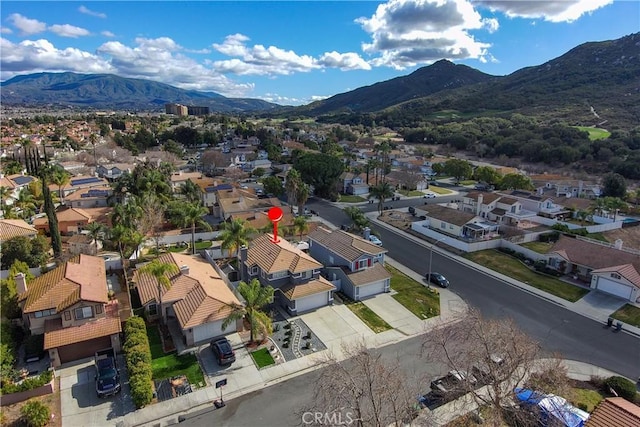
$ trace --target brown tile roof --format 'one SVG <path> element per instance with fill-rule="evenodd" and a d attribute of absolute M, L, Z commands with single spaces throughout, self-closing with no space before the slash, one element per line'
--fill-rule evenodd
<path fill-rule="evenodd" d="M 172 174 L 170 178 L 171 182 L 176 183 L 191 180 L 195 183 L 196 180 L 202 177 L 202 173 L 200 172 L 183 172 L 179 173 L 176 173 Z"/>
<path fill-rule="evenodd" d="M 568 198 L 566 197 L 551 197 L 553 203 L 564 207 L 569 208 L 580 210 L 586 210 L 591 207 L 594 203 L 594 201 L 590 199 L 585 198 L 573 197 Z"/>
<path fill-rule="evenodd" d="M 19 219 L 2 219 L 0 222 L 0 241 L 4 242 L 15 237 L 24 236 L 32 236 L 37 234 L 37 230 L 23 220 Z"/>
<path fill-rule="evenodd" d="M 240 219 L 246 221 L 247 225 L 258 230 L 268 226 L 273 225 L 271 221 L 268 217 L 268 212 L 242 212 L 240 213 L 234 213 L 230 218 L 231 220 Z M 283 213 L 283 217 L 279 222 L 279 227 L 288 226 L 292 226 L 294 219 L 294 215 L 285 209 Z"/>
<path fill-rule="evenodd" d="M 625 264 L 623 265 L 608 267 L 594 270 L 590 273 L 616 273 L 620 275 L 626 279 L 640 289 L 640 274 L 638 270 L 631 264 Z"/>
<path fill-rule="evenodd" d="M 636 427 L 640 426 L 640 407 L 620 397 L 604 398 L 591 414 L 585 424 L 586 427 Z"/>
<path fill-rule="evenodd" d="M 290 284 L 280 288 L 284 295 L 290 302 L 304 297 L 334 290 L 337 288 L 327 280 L 320 276 L 317 280 L 313 280 L 306 283 L 295 285 Z"/>
<path fill-rule="evenodd" d="M 283 238 L 277 243 L 272 242 L 273 234 L 264 234 L 253 240 L 248 248 L 246 265 L 250 267 L 254 265 L 259 266 L 261 270 L 267 273 L 272 273 L 282 271 L 288 271 L 292 273 L 302 272 L 322 268 L 322 264 L 314 259 L 306 253 L 301 251 Z"/>
<path fill-rule="evenodd" d="M 66 262 L 62 265 L 36 278 L 29 283 L 27 291 L 19 296 L 19 302 L 24 301 L 23 312 L 29 313 L 52 308 L 59 312 L 80 301 L 86 301 L 102 303 L 108 303 L 105 263 L 104 258 L 81 254 Z"/>
<path fill-rule="evenodd" d="M 313 232 L 308 235 L 310 239 L 329 249 L 333 252 L 349 261 L 354 261 L 366 254 L 371 255 L 376 255 L 387 252 L 387 250 L 372 243 L 360 237 L 341 230 L 336 230 L 332 231 L 320 226 Z"/>
<path fill-rule="evenodd" d="M 53 319 L 45 321 L 44 346 L 45 350 L 94 339 L 122 332 L 120 318 L 118 317 L 105 317 L 96 320 L 90 321 L 81 325 L 63 328 L 61 319 Z"/>
<path fill-rule="evenodd" d="M 512 205 L 517 202 L 518 202 L 518 200 L 510 197 L 500 197 L 499 199 L 499 203 L 507 204 L 508 205 Z"/>
<path fill-rule="evenodd" d="M 0 187 L 5 187 L 11 190 L 15 189 L 17 187 L 15 183 L 10 180 L 5 176 L 4 176 L 0 178 Z"/>
<path fill-rule="evenodd" d="M 265 211 L 274 206 L 281 206 L 280 200 L 276 198 L 270 198 L 260 199 L 253 197 L 240 196 L 242 197 L 223 198 L 219 198 L 218 202 L 225 215 L 230 215 L 238 213 L 250 211 L 265 210 Z"/>
<path fill-rule="evenodd" d="M 465 197 L 469 198 L 473 200 L 477 201 L 479 196 L 482 195 L 483 197 L 483 204 L 489 204 L 496 200 L 501 198 L 500 194 L 495 193 L 491 193 L 476 191 L 470 191 Z"/>
<path fill-rule="evenodd" d="M 87 188 L 80 189 L 64 197 L 65 201 L 84 200 L 101 199 L 105 199 L 109 196 L 95 196 L 95 191 L 104 191 L 110 196 L 113 192 L 112 188 L 108 186 L 101 186 L 97 187 Z M 88 197 L 90 193 L 93 196 Z"/>
<path fill-rule="evenodd" d="M 381 263 L 375 262 L 372 267 L 354 272 L 346 271 L 348 277 L 354 286 L 360 286 L 369 284 L 384 279 L 391 278 L 391 275 Z"/>
<path fill-rule="evenodd" d="M 473 213 L 465 212 L 439 205 L 434 204 L 432 205 L 425 205 L 415 208 L 426 212 L 426 216 L 440 220 L 455 225 L 462 226 L 474 219 L 477 215 Z"/>
<path fill-rule="evenodd" d="M 580 265 L 587 266 L 594 269 L 600 269 L 627 264 L 632 264 L 636 270 L 640 271 L 640 256 L 621 250 L 589 242 L 581 239 L 568 237 L 562 234 L 559 240 L 553 245 L 547 254 L 551 254 L 556 253 L 568 261 Z"/>

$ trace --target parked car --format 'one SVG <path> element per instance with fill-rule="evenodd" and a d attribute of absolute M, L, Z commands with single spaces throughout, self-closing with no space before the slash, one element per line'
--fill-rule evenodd
<path fill-rule="evenodd" d="M 378 246 L 382 246 L 382 242 L 378 237 L 374 235 L 370 235 L 369 237 L 369 241 L 374 244 Z"/>
<path fill-rule="evenodd" d="M 426 277 L 425 277 L 429 282 L 437 285 L 443 288 L 445 288 L 449 287 L 449 282 L 447 278 L 441 274 L 436 272 L 432 272 L 431 274 L 427 273 Z"/>
<path fill-rule="evenodd" d="M 432 198 L 436 198 L 436 194 L 434 193 L 428 193 L 424 195 L 423 194 L 423 198 L 428 199 Z"/>
<path fill-rule="evenodd" d="M 218 364 L 221 365 L 226 365 L 235 362 L 235 353 L 230 342 L 229 342 L 227 338 L 221 338 L 212 341 L 210 345 L 215 357 Z"/>
<path fill-rule="evenodd" d="M 95 382 L 97 396 L 101 398 L 116 394 L 121 391 L 120 379 L 116 364 L 115 354 L 113 348 L 106 349 L 96 352 L 94 359 L 96 369 Z"/>

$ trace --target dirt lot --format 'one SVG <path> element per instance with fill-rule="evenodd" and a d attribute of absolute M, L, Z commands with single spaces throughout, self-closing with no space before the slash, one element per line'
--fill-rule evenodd
<path fill-rule="evenodd" d="M 608 241 L 612 243 L 619 239 L 623 240 L 623 247 L 633 249 L 640 250 L 640 226 L 634 226 L 636 227 L 631 227 L 609 231 L 609 232 L 602 233 Z"/>
<path fill-rule="evenodd" d="M 59 392 L 60 381 L 57 377 L 55 386 L 57 391 L 51 394 L 34 398 L 32 400 L 38 400 L 47 405 L 50 409 L 52 416 L 52 418 L 47 425 L 47 427 L 62 427 L 61 407 L 60 390 Z M 19 427 L 26 426 L 26 423 L 21 421 L 21 415 L 20 411 L 23 405 L 29 401 L 24 401 L 11 405 L 2 407 L 2 415 L 0 418 L 2 427 Z"/>

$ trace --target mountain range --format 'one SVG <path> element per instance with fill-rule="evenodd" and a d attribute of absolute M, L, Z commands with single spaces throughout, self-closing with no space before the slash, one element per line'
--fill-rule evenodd
<path fill-rule="evenodd" d="M 212 112 L 238 112 L 333 117 L 348 114 L 372 114 L 387 116 L 402 116 L 408 123 L 443 114 L 487 114 L 518 113 L 568 120 L 581 123 L 588 122 L 608 121 L 622 127 L 632 127 L 640 123 L 640 32 L 616 40 L 586 43 L 578 46 L 561 56 L 538 66 L 524 68 L 506 76 L 493 76 L 464 65 L 457 65 L 445 60 L 421 68 L 408 75 L 360 88 L 300 107 L 284 107 L 261 100 L 228 98 L 212 92 L 187 91 L 165 84 L 147 80 L 125 78 L 113 75 L 90 75 L 70 73 L 42 73 L 18 76 L 2 83 L 1 101 L 3 105 L 43 106 L 50 105 L 161 111 L 165 103 L 172 102 L 188 105 L 209 106 Z"/>

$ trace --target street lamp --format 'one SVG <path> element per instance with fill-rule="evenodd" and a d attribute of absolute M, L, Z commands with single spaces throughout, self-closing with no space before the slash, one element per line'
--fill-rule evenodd
<path fill-rule="evenodd" d="M 446 240 L 446 237 L 443 237 L 431 245 L 430 249 L 429 266 L 429 270 L 427 278 L 427 286 L 429 287 L 430 285 L 432 269 L 432 261 L 433 249 L 438 243 L 443 241 Z"/>

